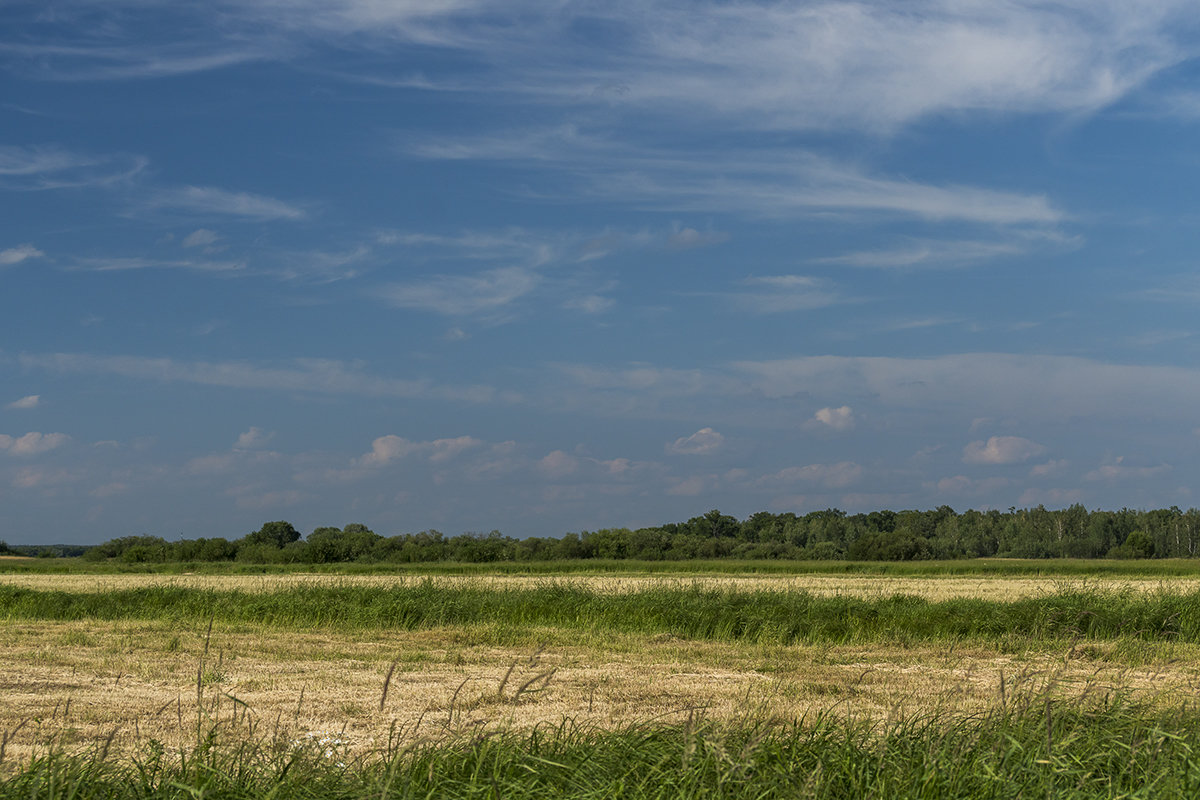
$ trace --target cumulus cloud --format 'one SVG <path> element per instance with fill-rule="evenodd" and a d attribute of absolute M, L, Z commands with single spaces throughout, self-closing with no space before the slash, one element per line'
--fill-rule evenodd
<path fill-rule="evenodd" d="M 213 231 L 208 229 L 200 228 L 191 233 L 182 240 L 182 246 L 188 248 L 206 246 L 214 244 L 219 238 L 217 234 Z"/>
<path fill-rule="evenodd" d="M 701 455 L 714 452 L 721 447 L 724 441 L 724 436 L 710 427 L 706 427 L 689 436 L 681 437 L 666 446 L 667 452 L 676 454 L 689 455 Z"/>
<path fill-rule="evenodd" d="M 675 250 L 684 250 L 705 247 L 725 242 L 730 238 L 728 233 L 716 231 L 708 231 L 702 232 L 693 228 L 685 227 L 675 229 L 667 238 L 668 247 Z"/>
<path fill-rule="evenodd" d="M 9 249 L 0 250 L 0 266 L 9 266 L 17 264 L 28 259 L 35 258 L 44 257 L 44 253 L 36 248 L 31 244 L 25 243 Z"/>
<path fill-rule="evenodd" d="M 424 444 L 428 451 L 430 460 L 436 463 L 447 461 L 467 450 L 481 446 L 484 442 L 473 437 L 464 435 L 459 437 L 438 439 Z"/>
<path fill-rule="evenodd" d="M 579 466 L 579 459 L 561 450 L 555 450 L 543 457 L 538 464 L 540 471 L 551 477 L 562 477 L 576 472 Z"/>
<path fill-rule="evenodd" d="M 994 436 L 985 441 L 973 441 L 963 449 L 963 463 L 1000 465 L 1022 462 L 1041 454 L 1046 450 L 1044 446 L 1025 438 L 1012 436 Z"/>
<path fill-rule="evenodd" d="M 374 439 L 371 451 L 360 458 L 359 463 L 366 466 L 383 466 L 412 455 L 426 455 L 431 462 L 439 463 L 447 461 L 466 450 L 483 445 L 482 441 L 469 436 L 446 438 L 423 442 L 415 442 L 399 436 L 390 434 Z"/>
<path fill-rule="evenodd" d="M 252 426 L 246 431 L 240 434 L 234 445 L 234 449 L 238 450 L 255 449 L 265 446 L 275 435 L 273 432 L 265 432 L 258 427 Z"/>
<path fill-rule="evenodd" d="M 844 405 L 837 408 L 828 407 L 820 409 L 815 413 L 812 421 L 816 423 L 837 431 L 844 431 L 854 428 L 855 420 L 852 407 Z"/>
<path fill-rule="evenodd" d="M 29 395 L 9 403 L 6 407 L 10 409 L 32 409 L 37 407 L 40 402 L 40 395 Z"/>
<path fill-rule="evenodd" d="M 61 433 L 50 433 L 30 432 L 18 437 L 0 434 L 0 450 L 19 456 L 27 456 L 43 453 L 57 448 L 67 443 L 71 439 L 68 435 Z"/>

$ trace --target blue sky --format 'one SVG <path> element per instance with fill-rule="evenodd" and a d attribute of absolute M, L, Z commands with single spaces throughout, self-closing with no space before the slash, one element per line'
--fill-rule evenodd
<path fill-rule="evenodd" d="M 293 0 L 184 4 L 142 0 L 14 2 L 0 6 L 0 534 L 10 542 L 94 542 L 125 534 L 237 537 L 274 518 L 302 528 L 361 521 L 386 534 L 431 529 L 537 535 L 684 519 L 718 506 L 724 512 L 1022 507 L 1200 506 L 1200 378 L 1195 255 L 1200 238 L 1200 34 L 1190 2 L 971 2 L 754 3 Z"/>

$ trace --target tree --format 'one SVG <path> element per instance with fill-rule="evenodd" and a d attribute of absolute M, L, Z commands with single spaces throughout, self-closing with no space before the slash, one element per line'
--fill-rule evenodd
<path fill-rule="evenodd" d="M 260 529 L 249 534 L 243 540 L 246 545 L 266 545 L 282 549 L 285 546 L 300 539 L 300 532 L 294 528 L 290 522 L 280 520 L 266 523 Z"/>

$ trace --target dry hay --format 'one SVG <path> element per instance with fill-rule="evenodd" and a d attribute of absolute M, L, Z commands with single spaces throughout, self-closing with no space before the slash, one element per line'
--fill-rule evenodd
<path fill-rule="evenodd" d="M 925 646 L 759 646 L 615 635 L 581 644 L 546 630 L 547 647 L 497 647 L 471 628 L 362 634 L 282 631 L 249 626 L 217 627 L 209 634 L 158 623 L 7 623 L 0 631 L 5 658 L 0 664 L 0 729 L 11 764 L 54 742 L 73 751 L 99 743 L 125 750 L 156 740 L 168 748 L 183 747 L 214 726 L 230 735 L 253 735 L 326 748 L 337 759 L 364 753 L 398 739 L 408 742 L 488 730 L 561 724 L 567 718 L 584 725 L 612 727 L 650 720 L 681 721 L 697 713 L 720 721 L 749 715 L 785 722 L 828 713 L 881 720 L 918 712 L 975 713 L 1022 691 L 1047 688 L 1070 696 L 1123 690 L 1146 694 L 1193 692 L 1197 683 L 1196 647 L 1161 644 L 1152 664 L 1122 658 L 1118 644 L 1075 645 L 1062 654 L 1014 656 L 983 647 Z"/>
<path fill-rule="evenodd" d="M 158 585 L 252 592 L 268 592 L 299 586 L 324 585 L 368 586 L 412 586 L 428 580 L 442 585 L 493 588 L 529 588 L 554 584 L 585 588 L 600 593 L 626 593 L 658 588 L 701 588 L 745 592 L 770 591 L 804 591 L 820 596 L 886 597 L 898 594 L 913 595 L 936 601 L 957 598 L 975 598 L 996 601 L 1011 601 L 1079 588 L 1101 591 L 1168 592 L 1191 592 L 1200 590 L 1200 578 L 1093 578 L 974 576 L 905 576 L 808 574 L 771 576 L 751 575 L 579 575 L 545 576 L 503 575 L 458 576 L 387 575 L 355 576 L 303 573 L 278 575 L 40 574 L 0 574 L 0 584 L 70 592 L 106 592 Z"/>

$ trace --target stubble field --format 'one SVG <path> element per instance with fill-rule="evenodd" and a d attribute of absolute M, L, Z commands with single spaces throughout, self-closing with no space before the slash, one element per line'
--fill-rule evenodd
<path fill-rule="evenodd" d="M 1157 796 L 1200 779 L 1195 702 L 1200 696 L 1200 578 L 1183 575 L 842 574 L 746 574 L 638 572 L 636 565 L 621 573 L 430 575 L 135 575 L 7 573 L 0 576 L 0 732 L 4 794 L 71 797 L 69 787 L 110 786 L 118 797 L 253 796 L 269 784 L 278 796 L 779 796 L 837 797 L 895 789 L 890 796 L 1014 796 L 1020 791 L 1080 797 Z"/>

